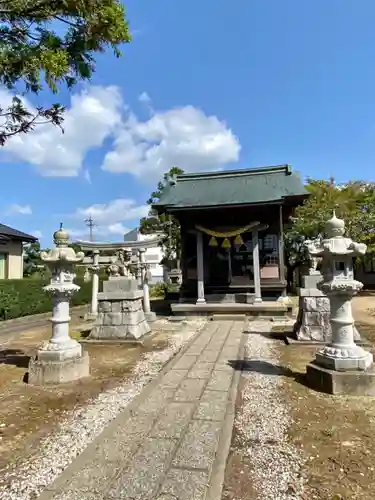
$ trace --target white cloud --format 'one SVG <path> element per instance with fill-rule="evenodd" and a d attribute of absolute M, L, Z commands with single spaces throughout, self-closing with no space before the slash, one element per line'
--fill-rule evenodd
<path fill-rule="evenodd" d="M 130 228 L 125 226 L 121 223 L 119 222 L 117 222 L 108 226 L 107 227 L 107 234 L 115 235 L 119 235 L 119 234 L 123 236 L 124 235 L 131 230 L 130 229 Z"/>
<path fill-rule="evenodd" d="M 76 228 L 69 229 L 71 238 L 88 238 L 89 230 L 84 224 L 85 220 L 91 217 L 95 225 L 93 229 L 94 235 L 104 237 L 119 236 L 123 237 L 131 228 L 139 224 L 139 219 L 147 214 L 149 209 L 148 205 L 136 205 L 134 200 L 122 198 L 123 199 L 116 199 L 104 204 L 96 204 L 83 208 L 77 208 L 74 214 L 70 214 L 69 217 L 74 219 L 82 224 L 82 228 L 74 229 Z M 127 220 L 128 224 L 124 225 Z"/>
<path fill-rule="evenodd" d="M 2 154 L 33 165 L 41 175 L 61 177 L 77 176 L 82 172 L 85 179 L 90 183 L 90 172 L 82 170 L 83 161 L 90 150 L 101 147 L 107 139 L 113 140 L 103 161 L 102 169 L 113 173 L 129 173 L 143 180 L 154 181 L 173 166 L 177 166 L 187 171 L 197 171 L 218 169 L 229 163 L 238 162 L 241 147 L 238 139 L 224 121 L 213 115 L 206 115 L 203 110 L 190 106 L 184 106 L 162 111 L 154 111 L 150 97 L 146 92 L 140 93 L 138 100 L 147 107 L 149 116 L 143 120 L 134 114 L 125 103 L 118 88 L 114 86 L 87 86 L 83 91 L 72 96 L 70 106 L 65 114 L 64 134 L 57 128 L 49 124 L 38 126 L 36 130 L 26 135 L 19 134 L 9 139 L 1 150 Z M 10 100 L 10 94 L 4 90 L 0 90 L 0 105 L 6 105 Z"/>
<path fill-rule="evenodd" d="M 32 210 L 30 206 L 26 205 L 12 204 L 6 210 L 6 215 L 12 215 L 17 214 L 24 215 L 28 215 L 32 214 Z"/>
<path fill-rule="evenodd" d="M 136 205 L 135 201 L 130 199 L 120 198 L 121 199 L 116 199 L 104 204 L 94 204 L 85 208 L 78 208 L 75 213 L 74 217 L 81 220 L 84 220 L 90 217 L 99 225 L 106 224 L 114 224 L 115 222 L 129 220 L 139 219 L 147 214 L 149 209 L 148 205 Z"/>
<path fill-rule="evenodd" d="M 191 106 L 187 106 L 163 112 L 155 112 L 147 121 L 139 121 L 137 117 L 131 113 L 118 131 L 113 150 L 106 154 L 102 168 L 107 171 L 118 173 L 127 172 L 139 177 L 154 179 L 172 167 L 177 166 L 186 171 L 201 171 L 221 168 L 228 163 L 237 161 L 239 157 L 240 145 L 238 140 L 227 126 L 215 116 L 207 116 L 203 111 Z"/>
<path fill-rule="evenodd" d="M 118 222 L 116 223 L 103 226 L 97 226 L 93 228 L 94 241 L 99 241 L 112 240 L 123 241 L 123 236 L 132 229 Z M 87 227 L 83 227 L 81 228 L 67 228 L 71 241 L 77 240 L 81 240 L 88 241 L 90 237 L 89 231 Z"/>
<path fill-rule="evenodd" d="M 78 175 L 87 152 L 93 148 L 100 147 L 106 138 L 110 136 L 121 121 L 122 98 L 117 87 L 88 86 L 85 90 L 72 96 L 71 105 L 65 114 L 65 119 L 63 125 L 64 133 L 57 127 L 50 124 L 40 125 L 33 131 L 27 134 L 18 134 L 7 141 L 2 149 L 2 153 L 10 153 L 15 159 L 27 162 L 35 166 L 40 174 L 46 176 L 69 177 Z M 0 106 L 9 103 L 10 97 L 6 91 L 0 89 Z M 30 104 L 26 103 L 28 107 L 33 108 Z"/>

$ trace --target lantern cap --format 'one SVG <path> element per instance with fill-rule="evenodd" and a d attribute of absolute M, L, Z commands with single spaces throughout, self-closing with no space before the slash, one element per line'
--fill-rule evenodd
<path fill-rule="evenodd" d="M 53 235 L 53 239 L 56 246 L 61 246 L 68 245 L 69 241 L 69 233 L 64 229 L 63 228 L 63 223 L 60 223 L 60 228 Z"/>
<path fill-rule="evenodd" d="M 337 218 L 334 210 L 332 218 L 327 221 L 325 229 L 326 234 L 328 238 L 330 238 L 339 236 L 343 236 L 345 233 L 345 221 L 342 219 Z"/>

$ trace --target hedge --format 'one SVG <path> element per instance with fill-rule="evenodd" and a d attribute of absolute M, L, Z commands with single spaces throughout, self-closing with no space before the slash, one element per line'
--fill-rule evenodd
<path fill-rule="evenodd" d="M 0 321 L 31 315 L 49 312 L 51 311 L 51 298 L 41 289 L 50 281 L 45 279 L 31 279 L 25 278 L 16 280 L 0 280 Z M 74 282 L 82 288 L 72 297 L 71 305 L 75 306 L 87 304 L 91 301 L 91 294 L 92 286 L 91 282 L 84 282 L 83 279 L 76 279 Z"/>

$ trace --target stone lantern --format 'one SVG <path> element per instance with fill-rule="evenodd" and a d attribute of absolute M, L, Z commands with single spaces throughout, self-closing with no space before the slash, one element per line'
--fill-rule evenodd
<path fill-rule="evenodd" d="M 52 297 L 52 338 L 38 348 L 36 357 L 30 360 L 29 371 L 29 383 L 36 385 L 61 383 L 79 379 L 89 375 L 89 361 L 88 354 L 82 351 L 82 345 L 69 336 L 69 327 L 70 317 L 69 312 L 70 298 L 81 288 L 74 283 L 75 275 L 75 265 L 83 261 L 85 253 L 81 252 L 76 253 L 69 245 L 69 234 L 63 229 L 61 224 L 60 229 L 54 233 L 54 242 L 56 246 L 48 252 L 41 252 L 40 256 L 42 261 L 49 267 L 52 273 L 50 284 L 44 287 L 44 291 Z"/>
<path fill-rule="evenodd" d="M 332 333 L 331 341 L 317 352 L 315 360 L 307 366 L 307 378 L 311 385 L 326 392 L 337 394 L 342 393 L 363 394 L 372 393 L 371 386 L 374 374 L 369 369 L 374 361 L 371 353 L 366 351 L 354 342 L 355 334 L 354 321 L 352 315 L 351 300 L 362 288 L 363 284 L 354 279 L 353 264 L 353 259 L 366 253 L 367 248 L 365 244 L 357 243 L 344 236 L 345 232 L 345 222 L 334 215 L 326 224 L 326 238 L 322 240 L 320 244 L 311 245 L 308 249 L 311 256 L 322 259 L 322 280 L 316 285 L 330 300 L 330 321 Z"/>

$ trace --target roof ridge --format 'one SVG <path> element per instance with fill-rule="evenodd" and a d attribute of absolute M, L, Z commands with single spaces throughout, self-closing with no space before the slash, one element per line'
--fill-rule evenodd
<path fill-rule="evenodd" d="M 238 177 L 243 176 L 254 175 L 278 173 L 284 173 L 289 176 L 292 172 L 290 164 L 283 164 L 281 165 L 260 167 L 254 168 L 230 170 L 222 170 L 209 172 L 191 173 L 181 174 L 176 177 L 176 181 L 184 181 L 197 179 L 214 178 L 219 178 Z"/>
<path fill-rule="evenodd" d="M 191 207 L 232 205 L 270 203 L 290 197 L 295 198 L 306 196 L 307 192 L 303 185 L 297 172 L 293 174 L 289 165 L 278 165 L 280 166 L 264 167 L 255 169 L 228 170 L 224 171 L 196 174 L 189 174 L 178 176 L 177 182 L 168 183 L 159 201 L 152 205 L 160 211 L 161 207 L 175 209 Z"/>
<path fill-rule="evenodd" d="M 23 239 L 24 237 L 24 241 L 32 240 L 33 241 L 37 241 L 37 238 L 31 235 L 19 230 L 15 229 L 10 226 L 7 225 L 0 222 L 0 234 L 15 238 Z"/>

